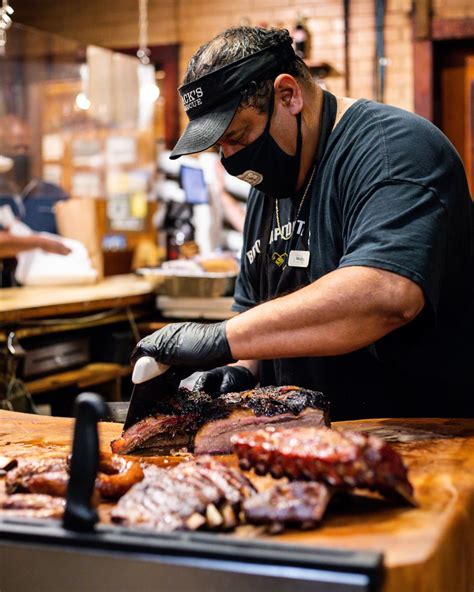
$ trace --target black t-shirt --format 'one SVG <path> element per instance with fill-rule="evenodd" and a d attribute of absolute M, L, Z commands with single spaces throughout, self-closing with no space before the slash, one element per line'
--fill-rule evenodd
<path fill-rule="evenodd" d="M 333 418 L 413 415 L 472 416 L 474 402 L 474 212 L 462 163 L 454 148 L 445 136 L 427 120 L 400 109 L 360 99 L 348 109 L 329 137 L 313 183 L 297 220 L 295 216 L 300 198 L 279 200 L 281 237 L 275 220 L 274 200 L 253 188 L 249 196 L 241 270 L 236 286 L 234 310 L 242 312 L 261 302 L 311 282 L 338 268 L 353 266 L 366 266 L 388 270 L 413 280 L 423 289 L 427 305 L 415 320 L 364 349 L 349 355 L 320 358 L 300 358 L 282 361 L 262 362 L 262 384 L 291 383 L 325 391 L 330 398 Z M 288 270 L 285 257 L 293 249 L 311 251 L 308 270 Z M 273 215 L 266 257 L 259 252 L 266 218 Z M 289 272 L 288 280 L 282 283 L 278 274 Z"/>

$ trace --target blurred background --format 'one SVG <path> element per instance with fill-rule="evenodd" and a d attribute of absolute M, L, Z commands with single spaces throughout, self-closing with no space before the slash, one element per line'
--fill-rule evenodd
<path fill-rule="evenodd" d="M 248 185 L 226 174 L 214 151 L 170 161 L 167 156 L 187 122 L 177 91 L 189 60 L 198 47 L 227 27 L 242 25 L 287 28 L 293 36 L 295 47 L 320 85 L 338 95 L 376 99 L 419 114 L 432 121 L 448 135 L 462 157 L 472 189 L 473 184 L 474 90 L 474 4 L 469 0 L 245 0 L 233 4 L 222 0 L 61 0 L 4 0 L 0 9 L 0 264 L 2 292 L 0 307 L 1 341 L 5 346 L 2 364 L 7 377 L 3 391 L 12 393 L 22 380 L 30 393 L 50 393 L 57 378 L 75 385 L 92 371 L 91 385 L 105 374 L 117 382 L 129 375 L 128 354 L 133 341 L 170 318 L 229 318 L 233 283 L 239 268 Z M 18 343 L 27 351 L 44 348 L 35 342 L 37 336 L 56 347 L 58 341 L 68 342 L 71 332 L 98 325 L 94 319 L 77 321 L 84 313 L 96 313 L 116 320 L 108 328 L 118 331 L 115 346 L 123 340 L 121 352 L 112 355 L 103 335 L 85 331 L 79 357 L 59 352 L 64 364 L 27 371 Z M 95 363 L 118 364 L 118 369 L 105 366 L 90 370 Z M 73 378 L 63 376 L 71 367 L 80 368 Z"/>

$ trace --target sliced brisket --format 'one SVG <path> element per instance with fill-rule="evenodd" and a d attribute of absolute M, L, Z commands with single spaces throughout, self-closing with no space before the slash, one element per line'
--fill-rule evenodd
<path fill-rule="evenodd" d="M 255 489 L 251 483 L 238 469 L 234 469 L 206 455 L 194 461 L 184 462 L 168 470 L 155 468 L 146 471 L 145 479 L 136 485 L 121 498 L 111 515 L 113 521 L 130 526 L 137 526 L 149 528 L 162 532 L 170 532 L 174 530 L 194 530 L 204 527 L 212 529 L 228 529 L 236 526 L 242 502 L 255 493 Z"/>
<path fill-rule="evenodd" d="M 232 449 L 230 439 L 232 435 L 241 430 L 255 430 L 269 424 L 282 426 L 303 425 L 320 426 L 328 424 L 328 402 L 322 394 L 293 386 L 257 388 L 239 393 L 229 393 L 213 399 L 204 393 L 180 389 L 172 404 L 169 399 L 162 402 L 159 413 L 142 420 L 125 431 L 120 438 L 111 443 L 113 452 L 125 454 L 133 451 L 162 453 L 183 447 L 200 454 L 209 453 L 230 453 Z"/>

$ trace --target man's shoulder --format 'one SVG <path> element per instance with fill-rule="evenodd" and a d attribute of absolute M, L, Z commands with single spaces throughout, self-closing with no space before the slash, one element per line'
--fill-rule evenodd
<path fill-rule="evenodd" d="M 428 120 L 410 111 L 391 105 L 365 99 L 359 99 L 348 109 L 347 114 L 352 114 L 348 119 L 346 131 L 352 128 L 360 128 L 368 142 L 377 142 L 389 141 L 388 149 L 403 145 L 407 149 L 417 150 L 420 144 L 412 143 L 415 138 L 417 142 L 428 143 L 435 147 L 453 148 L 441 130 Z"/>
<path fill-rule="evenodd" d="M 371 184 L 385 180 L 396 180 L 412 182 L 435 188 L 445 184 L 442 179 L 448 175 L 455 175 L 458 180 L 462 177 L 463 169 L 460 158 L 450 141 L 434 124 L 415 114 L 395 106 L 382 104 L 370 100 L 360 99 L 347 111 L 334 138 L 333 144 L 334 152 L 349 171 L 348 177 L 360 180 L 361 170 L 366 181 Z"/>

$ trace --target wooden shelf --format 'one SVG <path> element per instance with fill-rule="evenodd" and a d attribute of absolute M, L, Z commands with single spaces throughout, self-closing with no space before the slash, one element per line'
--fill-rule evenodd
<path fill-rule="evenodd" d="M 91 363 L 83 367 L 36 379 L 25 383 L 28 392 L 33 395 L 72 386 L 83 388 L 119 379 L 131 373 L 131 367 L 112 363 Z"/>
<path fill-rule="evenodd" d="M 93 317 L 89 319 L 83 317 L 64 319 L 58 319 L 57 324 L 47 324 L 43 325 L 39 324 L 35 325 L 35 321 L 33 319 L 30 325 L 23 328 L 19 328 L 15 329 L 15 334 L 18 339 L 21 339 L 58 333 L 95 328 L 101 326 L 117 323 L 129 322 L 129 316 L 124 312 L 100 318 Z M 130 307 L 131 312 L 135 321 L 144 316 L 150 314 L 150 307 Z M 6 342 L 9 331 L 4 331 L 0 330 L 0 344 Z"/>

